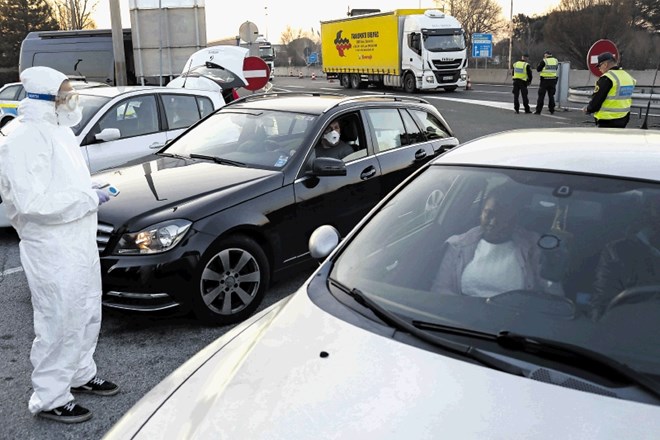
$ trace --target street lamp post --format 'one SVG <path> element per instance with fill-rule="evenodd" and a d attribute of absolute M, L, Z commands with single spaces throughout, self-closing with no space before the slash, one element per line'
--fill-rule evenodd
<path fill-rule="evenodd" d="M 513 18 L 513 0 L 511 0 L 510 5 L 510 34 L 509 43 L 508 54 L 509 68 L 512 64 L 512 50 L 513 30 L 514 30 L 512 18 Z"/>

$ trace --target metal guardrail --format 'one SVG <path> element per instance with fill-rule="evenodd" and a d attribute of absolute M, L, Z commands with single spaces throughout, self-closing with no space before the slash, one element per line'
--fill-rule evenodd
<path fill-rule="evenodd" d="M 650 99 L 651 104 L 650 108 L 656 110 L 660 109 L 660 87 L 644 86 L 636 85 L 632 97 L 633 101 L 631 106 L 640 110 L 647 108 Z M 568 97 L 568 101 L 573 103 L 588 104 L 595 88 L 590 86 L 588 87 L 579 87 L 569 88 Z"/>

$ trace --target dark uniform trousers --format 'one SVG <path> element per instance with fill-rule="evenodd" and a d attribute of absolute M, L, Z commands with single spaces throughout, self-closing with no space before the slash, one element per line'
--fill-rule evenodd
<path fill-rule="evenodd" d="M 545 97 L 546 91 L 548 94 L 548 108 L 551 113 L 553 113 L 555 108 L 555 102 L 554 98 L 556 91 L 557 78 L 545 78 L 541 77 L 538 92 L 538 98 L 536 106 L 536 113 L 540 113 L 542 109 L 544 104 Z"/>
<path fill-rule="evenodd" d="M 602 119 L 596 120 L 596 125 L 599 127 L 603 127 L 608 128 L 606 127 L 617 128 L 625 128 L 629 121 L 630 114 L 628 113 L 624 117 L 616 119 Z"/>
<path fill-rule="evenodd" d="M 514 108 L 515 111 L 518 112 L 520 107 L 519 96 L 520 95 L 522 96 L 522 100 L 525 112 L 529 113 L 531 111 L 529 106 L 528 93 L 527 82 L 521 79 L 514 79 L 513 82 Z"/>

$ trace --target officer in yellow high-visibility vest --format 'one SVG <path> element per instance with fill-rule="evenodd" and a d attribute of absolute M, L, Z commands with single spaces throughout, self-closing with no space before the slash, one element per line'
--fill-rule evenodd
<path fill-rule="evenodd" d="M 540 82 L 538 92 L 538 96 L 535 114 L 540 114 L 543 107 L 546 91 L 548 95 L 548 109 L 551 114 L 554 114 L 555 104 L 554 98 L 556 91 L 556 86 L 558 78 L 558 60 L 552 55 L 551 51 L 547 50 L 544 53 L 544 59 L 537 65 L 537 71 L 540 72 Z"/>
<path fill-rule="evenodd" d="M 527 87 L 532 82 L 532 70 L 528 62 L 528 54 L 523 54 L 520 60 L 513 64 L 513 70 L 512 74 L 513 82 L 514 107 L 515 113 L 519 113 L 520 106 L 519 99 L 519 95 L 522 95 L 523 105 L 526 113 L 532 113 L 529 104 Z"/>
<path fill-rule="evenodd" d="M 632 76 L 619 67 L 613 54 L 609 52 L 599 54 L 597 68 L 603 73 L 597 81 L 595 87 L 594 92 L 589 103 L 583 110 L 586 114 L 593 114 L 596 121 L 596 125 L 600 127 L 606 127 L 625 128 L 629 120 L 632 101 L 632 96 L 636 81 Z"/>

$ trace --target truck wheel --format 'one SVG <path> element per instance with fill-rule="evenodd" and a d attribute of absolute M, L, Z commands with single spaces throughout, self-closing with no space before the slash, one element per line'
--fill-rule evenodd
<path fill-rule="evenodd" d="M 242 235 L 236 235 L 221 240 L 209 248 L 200 261 L 197 272 L 193 278 L 193 288 L 192 309 L 197 318 L 208 324 L 223 325 L 239 322 L 248 318 L 256 309 L 262 301 L 270 280 L 269 263 L 264 251 L 254 240 Z"/>
<path fill-rule="evenodd" d="M 340 74 L 340 83 L 343 88 L 350 89 L 351 87 L 350 75 L 348 74 Z"/>
<path fill-rule="evenodd" d="M 457 86 L 451 86 L 447 87 L 444 87 L 444 90 L 447 92 L 452 92 L 456 90 L 457 88 Z"/>
<path fill-rule="evenodd" d="M 407 93 L 414 93 L 416 90 L 416 80 L 413 74 L 412 73 L 408 73 L 404 76 L 403 87 L 404 91 Z"/>
<path fill-rule="evenodd" d="M 351 86 L 352 88 L 357 89 L 362 88 L 362 84 L 361 79 L 359 74 L 351 74 L 350 78 Z"/>

